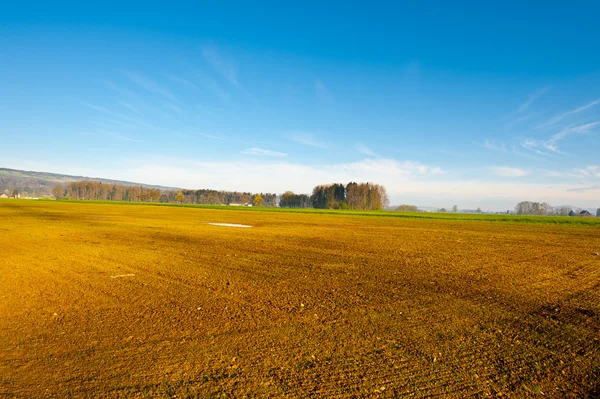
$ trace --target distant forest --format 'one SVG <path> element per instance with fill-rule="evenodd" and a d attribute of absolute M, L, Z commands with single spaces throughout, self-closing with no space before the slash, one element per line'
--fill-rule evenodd
<path fill-rule="evenodd" d="M 106 200 L 120 201 L 178 203 L 223 205 L 236 204 L 249 204 L 263 206 L 276 206 L 276 194 L 268 193 L 253 194 L 248 192 L 233 192 L 203 189 L 197 190 L 163 190 L 141 186 L 130 186 L 115 184 L 109 184 L 93 181 L 68 182 L 64 187 L 60 185 L 55 186 L 51 193 L 58 199 Z"/>
<path fill-rule="evenodd" d="M 52 193 L 57 199 L 130 201 L 137 202 L 185 203 L 196 204 L 227 205 L 235 204 L 272 207 L 276 206 L 292 208 L 342 209 L 375 210 L 385 209 L 388 204 L 387 194 L 384 187 L 376 184 L 368 183 L 349 183 L 345 186 L 341 184 L 321 185 L 315 187 L 311 196 L 304 194 L 298 194 L 288 191 L 281 195 L 278 205 L 276 193 L 258 193 L 221 191 L 215 190 L 163 190 L 141 186 L 131 186 L 115 184 L 110 184 L 94 181 L 68 182 L 65 186 L 57 185 L 52 189 Z"/>

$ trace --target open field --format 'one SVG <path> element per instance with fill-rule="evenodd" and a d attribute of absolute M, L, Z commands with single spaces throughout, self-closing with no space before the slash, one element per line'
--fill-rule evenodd
<path fill-rule="evenodd" d="M 487 222 L 531 223 L 540 224 L 559 224 L 589 226 L 595 226 L 600 227 L 600 218 L 592 217 L 541 216 L 504 214 L 478 214 L 422 212 L 373 211 L 351 210 L 339 210 L 304 208 L 252 207 L 232 207 L 225 205 L 208 205 L 163 203 L 131 202 L 98 201 L 83 201 L 86 203 L 135 206 L 156 206 L 179 207 L 186 207 L 200 209 L 233 210 L 248 212 L 266 212 L 332 215 L 341 215 L 362 216 L 438 220 L 482 221 Z"/>
<path fill-rule="evenodd" d="M 0 200 L 0 397 L 396 397 L 598 397 L 600 393 L 600 255 L 600 225 L 535 222 L 366 217 L 355 214 L 272 212 L 168 206 L 135 206 L 52 201 Z M 245 224 L 253 228 L 218 226 L 207 223 Z"/>

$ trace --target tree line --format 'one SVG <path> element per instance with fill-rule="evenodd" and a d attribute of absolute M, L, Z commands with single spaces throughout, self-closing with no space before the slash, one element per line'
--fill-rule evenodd
<path fill-rule="evenodd" d="M 210 189 L 186 190 L 164 190 L 161 196 L 161 202 L 178 203 L 203 204 L 208 205 L 251 204 L 257 206 L 264 206 L 271 207 L 276 206 L 276 201 L 277 195 L 272 193 L 259 193 L 255 194 L 247 192 L 208 190 Z"/>
<path fill-rule="evenodd" d="M 289 208 L 306 208 L 311 207 L 311 200 L 309 196 L 305 194 L 295 194 L 291 191 L 287 191 L 281 195 L 279 205 L 280 207 Z"/>
<path fill-rule="evenodd" d="M 344 209 L 367 210 L 380 210 L 385 209 L 389 203 L 386 188 L 380 185 L 371 183 L 360 183 L 350 182 L 345 186 L 342 184 L 337 184 L 321 185 L 314 187 L 310 200 L 313 208 L 320 209 Z"/>
<path fill-rule="evenodd" d="M 568 207 L 562 207 L 556 209 L 549 204 L 545 202 L 540 202 L 522 201 L 517 204 L 515 208 L 515 213 L 520 215 L 557 216 L 578 216 L 579 213 Z M 600 207 L 596 211 L 596 216 L 600 218 Z"/>
<path fill-rule="evenodd" d="M 357 183 L 351 182 L 346 185 L 340 184 L 320 185 L 315 187 L 311 196 L 304 194 L 298 194 L 288 191 L 281 195 L 278 203 L 276 193 L 256 193 L 199 189 L 201 190 L 163 190 L 141 186 L 134 186 L 105 183 L 94 181 L 77 181 L 53 187 L 52 194 L 58 199 L 145 202 L 180 203 L 216 205 L 226 205 L 235 204 L 273 207 L 279 205 L 280 207 L 297 208 L 339 209 L 378 210 L 384 209 L 388 204 L 388 199 L 386 190 L 383 186 L 371 183 Z"/>
<path fill-rule="evenodd" d="M 246 192 L 234 192 L 202 189 L 198 190 L 163 190 L 141 186 L 132 186 L 102 183 L 95 181 L 79 181 L 69 183 L 64 186 L 58 185 L 53 188 L 52 193 L 57 199 L 105 200 L 114 201 L 143 202 L 182 203 L 219 205 L 223 204 L 228 205 L 233 203 L 242 204 L 250 204 L 262 206 L 276 206 L 276 194 L 266 193 L 254 194 Z"/>

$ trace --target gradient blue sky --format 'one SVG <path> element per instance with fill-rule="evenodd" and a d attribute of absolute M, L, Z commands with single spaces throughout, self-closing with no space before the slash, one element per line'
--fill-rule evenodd
<path fill-rule="evenodd" d="M 596 2 L 417 2 L 411 3 L 301 2 L 297 7 L 277 2 L 219 2 L 171 3 L 165 8 L 145 2 L 104 2 L 91 5 L 61 2 L 14 2 L 3 4 L 0 13 L 0 167 L 103 177 L 169 186 L 274 192 L 310 192 L 314 184 L 368 180 L 386 185 L 393 203 L 498 210 L 510 209 L 520 200 L 546 201 L 555 205 L 600 206 L 600 5 Z"/>

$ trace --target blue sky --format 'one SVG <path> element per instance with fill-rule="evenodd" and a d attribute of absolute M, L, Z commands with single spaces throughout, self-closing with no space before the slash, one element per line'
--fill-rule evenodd
<path fill-rule="evenodd" d="M 554 205 L 600 206 L 600 23 L 600 6 L 591 2 L 556 3 L 550 2 L 432 2 L 425 5 L 363 2 L 305 2 L 301 8 L 278 3 L 174 3 L 162 8 L 143 2 L 89 4 L 28 2 L 3 6 L 0 15 L 0 166 L 5 167 L 103 177 L 170 186 L 275 192 L 310 192 L 314 185 L 333 182 L 372 181 L 386 185 L 392 203 L 498 210 L 510 209 L 520 200 L 547 201 Z"/>

